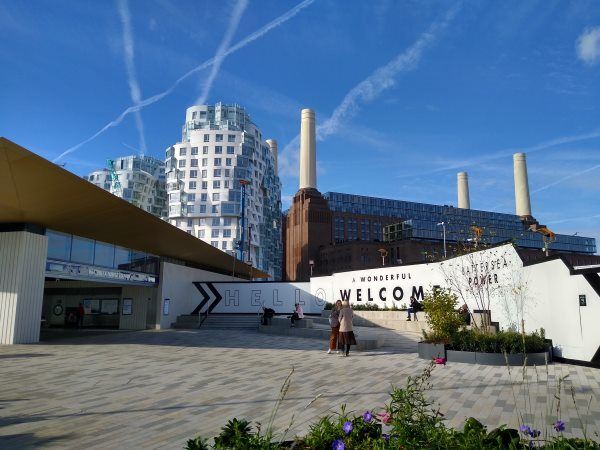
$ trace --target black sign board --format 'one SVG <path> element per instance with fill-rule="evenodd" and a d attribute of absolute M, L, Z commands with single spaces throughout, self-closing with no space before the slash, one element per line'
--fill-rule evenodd
<path fill-rule="evenodd" d="M 582 306 L 587 306 L 586 295 L 579 295 L 579 305 Z"/>

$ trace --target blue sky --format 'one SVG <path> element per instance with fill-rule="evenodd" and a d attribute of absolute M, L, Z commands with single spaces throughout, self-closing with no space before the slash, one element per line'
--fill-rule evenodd
<path fill-rule="evenodd" d="M 469 172 L 472 208 L 513 213 L 512 152 L 527 152 L 533 215 L 559 233 L 600 237 L 600 3 L 596 1 L 422 1 L 244 0 L 220 1 L 130 0 L 126 1 L 0 0 L 0 134 L 52 160 L 69 151 L 57 161 L 79 175 L 103 166 L 106 158 L 141 151 L 162 158 L 167 147 L 180 140 L 185 109 L 199 100 L 243 104 L 266 137 L 279 140 L 284 206 L 297 190 L 297 139 L 301 108 L 310 107 L 317 111 L 319 188 L 323 193 L 331 190 L 441 204 L 456 204 L 456 171 Z M 131 112 L 89 141 L 100 130 L 119 117 L 129 107 Z"/>

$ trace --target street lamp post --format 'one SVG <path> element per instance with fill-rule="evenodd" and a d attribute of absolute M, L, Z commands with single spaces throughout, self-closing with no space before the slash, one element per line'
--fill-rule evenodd
<path fill-rule="evenodd" d="M 439 223 L 437 223 L 437 227 L 441 225 L 443 229 L 443 246 L 444 254 L 444 258 L 445 260 L 447 256 L 446 247 L 446 233 L 445 222 L 443 221 Z"/>
<path fill-rule="evenodd" d="M 309 260 L 310 272 L 310 277 L 314 276 L 313 275 L 313 271 L 314 265 L 315 264 L 314 260 L 310 259 L 312 260 Z"/>

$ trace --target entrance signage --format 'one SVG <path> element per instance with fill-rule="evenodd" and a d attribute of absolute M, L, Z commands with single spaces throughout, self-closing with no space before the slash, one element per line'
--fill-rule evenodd
<path fill-rule="evenodd" d="M 277 314 L 293 313 L 295 303 L 299 303 L 305 313 L 321 314 L 325 303 L 320 297 L 310 293 L 310 283 L 306 282 L 291 283 L 279 282 L 196 282 L 195 285 L 199 293 L 197 303 L 190 314 L 215 313 L 258 313 L 263 307 L 274 309 Z"/>
<path fill-rule="evenodd" d="M 47 260 L 46 265 L 46 276 L 51 277 L 62 277 L 72 279 L 96 280 L 100 279 L 128 283 L 151 285 L 156 285 L 158 277 L 154 275 L 115 269 L 105 268 L 80 264 L 51 260 Z"/>

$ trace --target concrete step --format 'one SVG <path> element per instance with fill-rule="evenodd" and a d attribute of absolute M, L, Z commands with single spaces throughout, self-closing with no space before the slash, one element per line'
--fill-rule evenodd
<path fill-rule="evenodd" d="M 259 323 L 258 315 L 254 314 L 245 315 L 225 314 L 210 314 L 202 323 L 201 328 L 228 329 L 228 328 L 243 329 L 256 329 Z M 184 329 L 195 329 L 199 327 L 200 319 L 198 315 L 180 315 L 175 322 L 171 324 L 171 328 Z"/>

